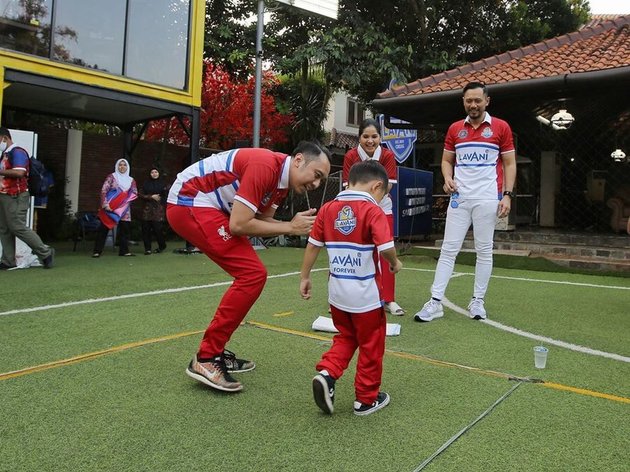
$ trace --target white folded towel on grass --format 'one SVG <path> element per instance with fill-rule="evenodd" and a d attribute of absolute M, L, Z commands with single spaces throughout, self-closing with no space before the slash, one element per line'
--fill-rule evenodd
<path fill-rule="evenodd" d="M 312 329 L 316 331 L 322 331 L 335 333 L 339 332 L 334 325 L 333 320 L 328 317 L 320 316 L 312 323 Z M 386 330 L 386 336 L 396 336 L 400 335 L 401 325 L 393 323 L 387 323 Z"/>

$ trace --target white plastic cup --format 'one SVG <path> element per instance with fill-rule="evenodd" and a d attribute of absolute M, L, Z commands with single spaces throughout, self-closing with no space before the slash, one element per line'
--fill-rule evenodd
<path fill-rule="evenodd" d="M 533 348 L 534 352 L 534 357 L 535 367 L 539 369 L 544 369 L 546 365 L 548 350 L 545 346 L 536 346 Z"/>

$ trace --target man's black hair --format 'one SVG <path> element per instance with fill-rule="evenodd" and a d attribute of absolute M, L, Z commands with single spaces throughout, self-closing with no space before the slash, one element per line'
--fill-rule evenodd
<path fill-rule="evenodd" d="M 383 184 L 386 190 L 389 182 L 386 170 L 382 164 L 375 160 L 367 160 L 365 161 L 357 162 L 350 168 L 348 181 L 350 185 L 354 185 L 358 183 L 367 183 L 374 180 L 380 180 Z"/>
<path fill-rule="evenodd" d="M 485 84 L 481 82 L 470 82 L 465 86 L 463 90 L 463 94 L 464 94 L 469 90 L 474 89 L 481 88 L 485 96 L 488 96 L 488 92 Z"/>
<path fill-rule="evenodd" d="M 0 127 L 0 137 L 3 136 L 5 136 L 9 138 L 9 139 L 13 139 L 11 137 L 10 131 L 5 127 Z"/>
<path fill-rule="evenodd" d="M 327 148 L 317 141 L 301 141 L 293 151 L 292 156 L 302 153 L 305 158 L 304 162 L 308 164 L 308 163 L 318 158 L 322 153 L 326 156 L 329 161 L 331 160 L 331 153 Z"/>

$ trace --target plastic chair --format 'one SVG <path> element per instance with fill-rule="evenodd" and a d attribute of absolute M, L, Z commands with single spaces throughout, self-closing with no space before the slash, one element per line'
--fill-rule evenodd
<path fill-rule="evenodd" d="M 87 234 L 91 233 L 95 233 L 99 230 L 101 223 L 97 216 L 96 212 L 84 211 L 75 213 L 75 234 L 73 238 L 74 245 L 72 250 L 76 252 L 76 248 L 79 241 L 85 240 Z"/>

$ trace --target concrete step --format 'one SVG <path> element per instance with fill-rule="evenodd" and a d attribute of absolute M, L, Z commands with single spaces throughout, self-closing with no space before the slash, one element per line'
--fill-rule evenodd
<path fill-rule="evenodd" d="M 560 256 L 544 255 L 543 257 L 548 260 L 562 266 L 571 268 L 582 269 L 608 271 L 613 271 L 617 272 L 621 271 L 625 272 L 630 271 L 630 261 L 598 258 L 572 256 Z"/>
<path fill-rule="evenodd" d="M 528 249 L 495 249 L 493 255 L 503 255 L 524 257 L 537 258 L 535 257 L 543 258 L 561 266 L 578 269 L 585 269 L 597 271 L 630 271 L 630 260 L 626 259 L 612 259 L 608 257 L 598 257 L 563 254 L 535 253 Z M 439 255 L 440 247 L 434 246 L 414 246 L 416 247 L 435 251 L 436 257 Z M 463 247 L 461 252 L 472 253 L 476 252 L 471 244 L 470 247 Z M 464 246 L 468 245 L 466 240 Z"/>
<path fill-rule="evenodd" d="M 557 257 L 584 257 L 600 259 L 611 259 L 630 262 L 630 248 L 600 247 L 595 246 L 573 245 L 562 245 L 543 243 L 519 242 L 509 242 L 495 241 L 494 246 L 496 249 L 509 250 L 527 250 L 531 251 L 532 255 L 539 255 Z"/>
<path fill-rule="evenodd" d="M 502 255 L 506 255 L 523 257 L 527 257 L 531 255 L 531 250 L 511 249 L 495 249 L 492 254 Z M 440 240 L 440 246 L 413 246 L 417 248 L 435 251 L 436 255 L 438 255 L 440 250 L 441 242 Z M 475 253 L 474 248 L 466 248 L 464 246 L 460 252 Z"/>
<path fill-rule="evenodd" d="M 630 262 L 630 248 L 602 247 L 578 245 L 538 243 L 532 242 L 524 242 L 500 241 L 495 240 L 494 244 L 495 252 L 499 250 L 504 251 L 527 251 L 534 256 L 568 257 L 604 259 L 612 259 L 622 261 Z M 474 250 L 474 240 L 467 238 L 464 242 L 462 248 L 464 250 Z M 443 240 L 435 240 L 435 247 L 441 247 Z"/>
<path fill-rule="evenodd" d="M 509 255 L 529 257 L 542 257 L 559 265 L 572 268 L 581 269 L 615 271 L 630 271 L 630 247 L 619 247 L 589 246 L 581 244 L 556 244 L 544 243 L 545 238 L 534 238 L 539 241 L 506 241 L 500 237 L 498 241 L 495 237 L 494 248 L 494 254 L 501 255 Z M 469 233 L 462 246 L 462 252 L 474 252 L 474 242 L 472 238 L 472 233 Z M 442 240 L 436 240 L 434 248 L 439 251 L 442 244 Z"/>
<path fill-rule="evenodd" d="M 582 233 L 539 232 L 517 230 L 519 231 L 495 231 L 494 238 L 495 242 L 523 242 L 539 244 L 548 244 L 561 246 L 570 245 L 590 246 L 608 248 L 625 248 L 630 249 L 630 235 L 613 235 Z"/>

